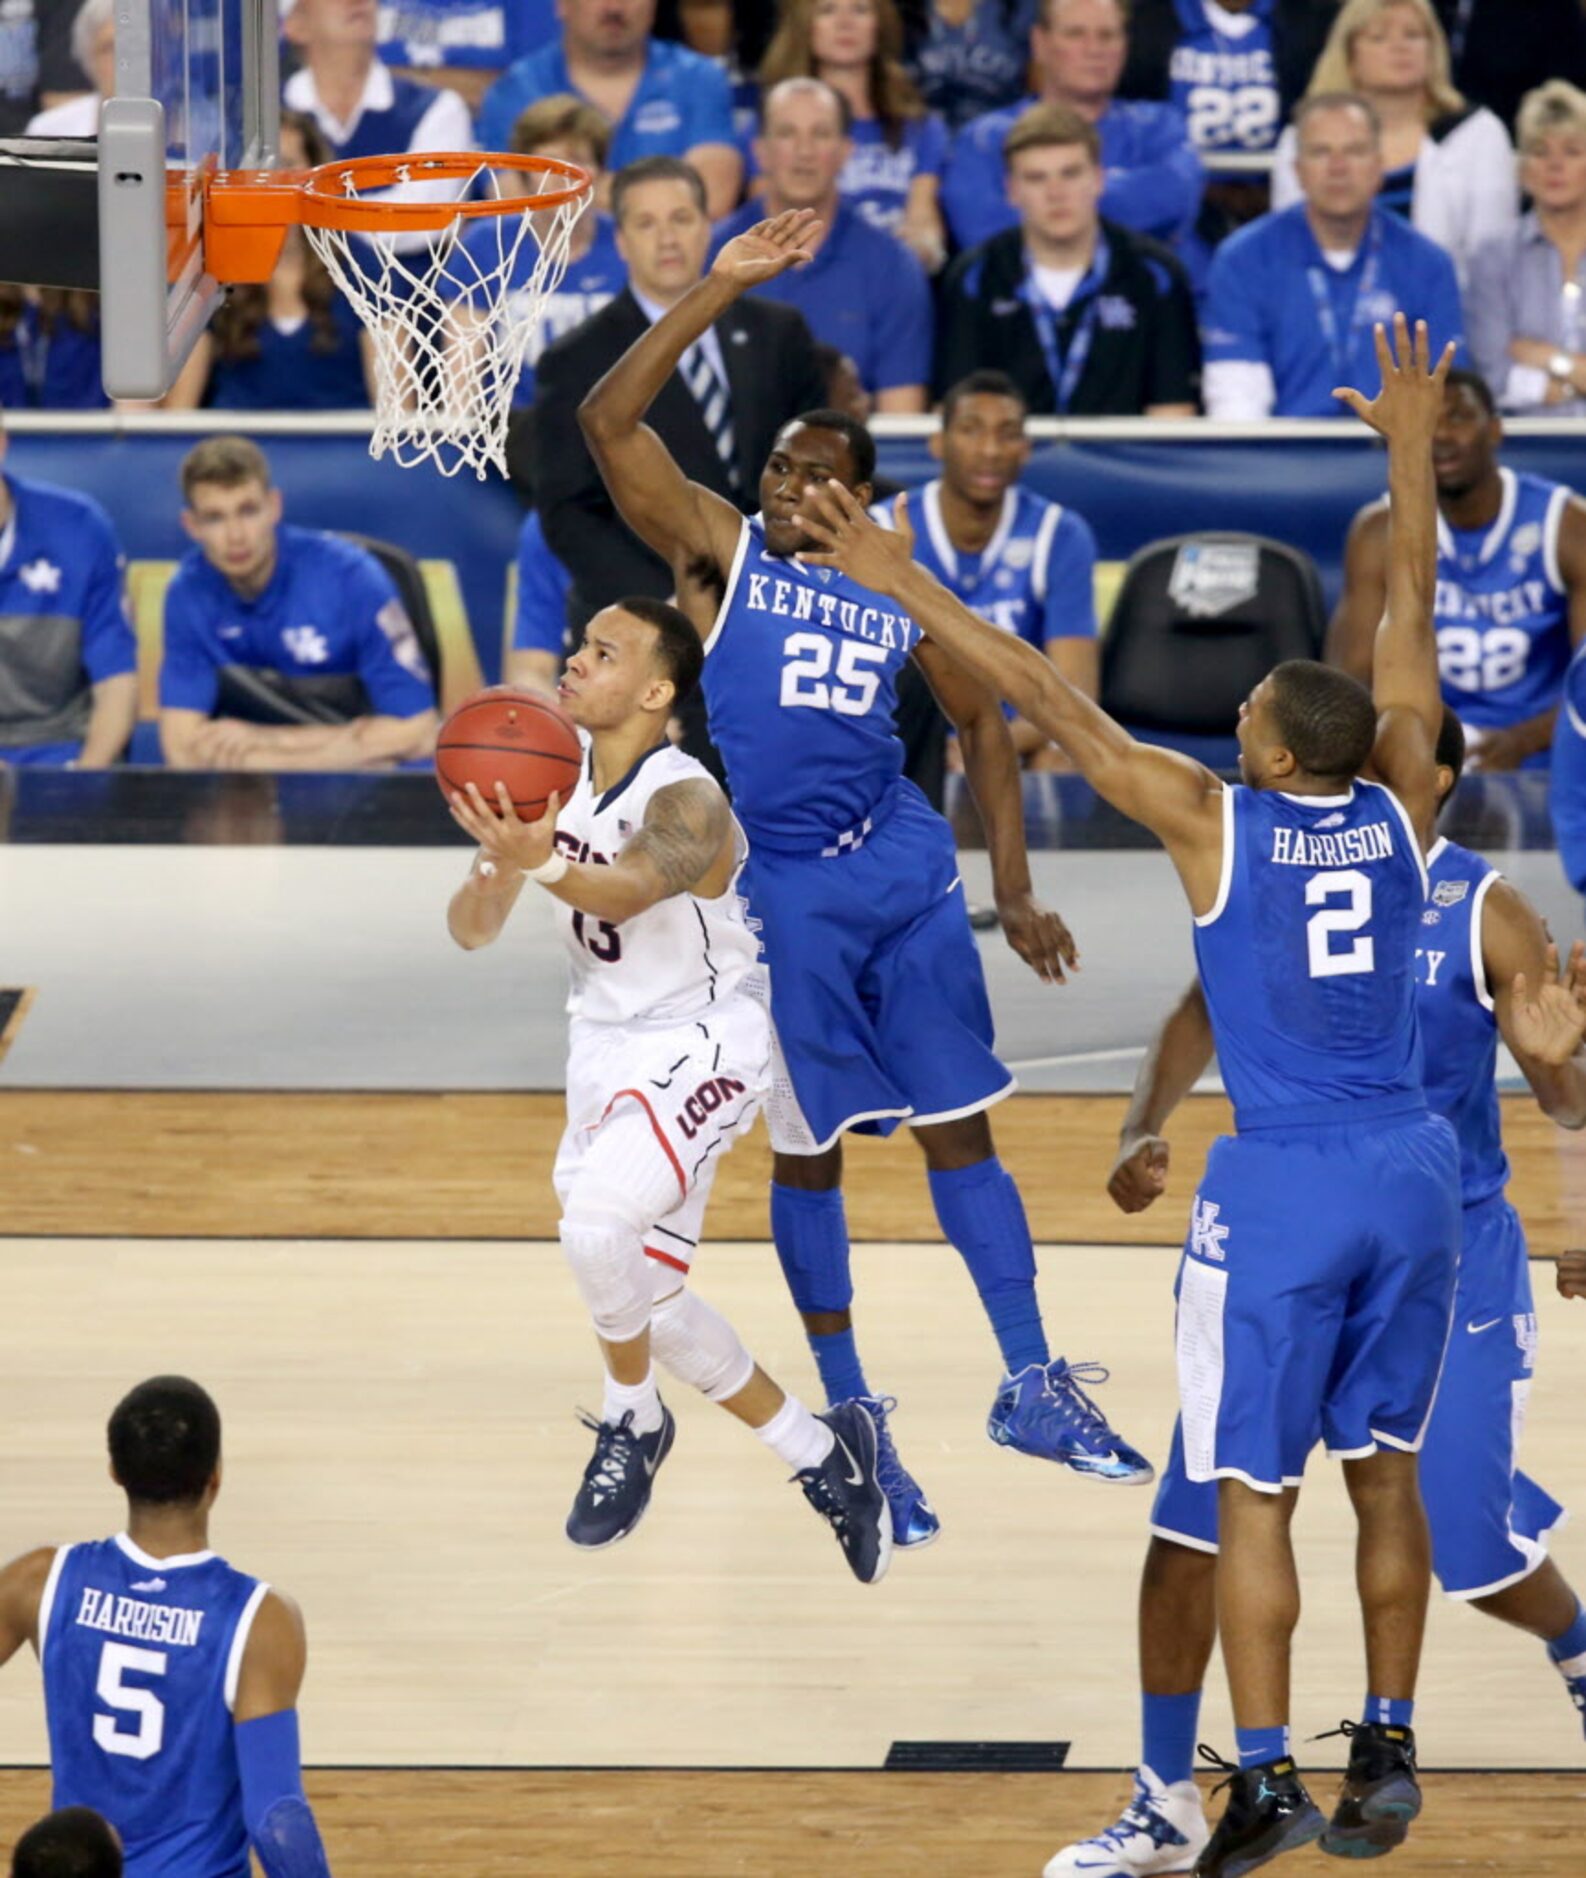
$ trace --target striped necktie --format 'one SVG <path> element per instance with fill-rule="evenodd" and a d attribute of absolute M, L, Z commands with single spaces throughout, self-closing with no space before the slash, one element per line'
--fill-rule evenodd
<path fill-rule="evenodd" d="M 729 484 L 736 485 L 735 440 L 728 389 L 712 363 L 703 343 L 697 342 L 684 354 L 680 367 L 683 378 L 696 402 L 716 450 L 724 466 Z"/>

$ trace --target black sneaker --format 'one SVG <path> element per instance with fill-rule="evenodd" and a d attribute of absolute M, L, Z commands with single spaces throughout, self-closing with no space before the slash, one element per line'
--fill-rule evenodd
<path fill-rule="evenodd" d="M 893 1547 L 892 1513 L 878 1474 L 878 1438 L 874 1419 L 857 1400 L 836 1405 L 817 1418 L 832 1430 L 835 1440 L 831 1452 L 820 1465 L 801 1470 L 794 1476 L 810 1505 L 832 1526 L 852 1573 L 864 1584 L 875 1584 L 885 1574 Z"/>
<path fill-rule="evenodd" d="M 1226 1809 L 1193 1869 L 1192 1878 L 1239 1878 L 1281 1855 L 1318 1839 L 1326 1828 L 1326 1819 L 1310 1798 L 1290 1756 L 1240 1770 L 1203 1746 L 1199 1751 L 1207 1761 L 1231 1774 L 1215 1791 L 1230 1790 Z"/>
<path fill-rule="evenodd" d="M 595 1549 L 616 1543 L 634 1530 L 649 1505 L 655 1473 L 671 1448 L 675 1433 L 675 1419 L 663 1404 L 661 1428 L 644 1435 L 633 1430 L 633 1411 L 626 1411 L 618 1425 L 596 1420 L 581 1411 L 579 1419 L 596 1434 L 595 1450 L 585 1472 L 565 1527 L 567 1538 L 580 1548 Z"/>
<path fill-rule="evenodd" d="M 1377 1723 L 1345 1722 L 1336 1730 L 1351 1739 L 1350 1759 L 1334 1811 L 1321 1840 L 1321 1851 L 1340 1858 L 1363 1859 L 1381 1857 L 1405 1842 L 1409 1826 L 1421 1810 L 1422 1798 L 1417 1779 L 1414 1736 L 1410 1728 Z"/>

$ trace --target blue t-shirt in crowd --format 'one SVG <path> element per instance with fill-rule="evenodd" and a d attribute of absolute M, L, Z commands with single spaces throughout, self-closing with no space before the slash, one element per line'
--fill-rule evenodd
<path fill-rule="evenodd" d="M 1380 385 L 1372 328 L 1402 310 L 1411 321 L 1426 319 L 1434 359 L 1449 340 L 1456 340 L 1461 361 L 1465 353 L 1460 296 L 1453 261 L 1443 249 L 1389 214 L 1374 208 L 1361 246 L 1347 269 L 1333 268 L 1320 251 L 1303 203 L 1262 217 L 1234 234 L 1220 246 L 1211 267 L 1202 333 L 1206 366 L 1229 361 L 1263 363 L 1271 370 L 1276 394 L 1272 414 L 1281 417 L 1346 417 L 1348 409 L 1331 395 L 1335 386 L 1350 385 L 1374 396 Z"/>
<path fill-rule="evenodd" d="M 1184 116 L 1171 104 L 1114 100 L 1096 123 L 1106 181 L 1099 212 L 1105 218 L 1172 244 L 1189 234 L 1198 215 L 1205 181 L 1203 166 L 1191 146 Z M 1006 194 L 1003 145 L 1016 119 L 1039 100 L 1028 98 L 1016 106 L 989 114 L 963 128 L 953 141 L 942 186 L 943 207 L 956 244 L 970 248 L 1017 224 L 1018 216 Z"/>
<path fill-rule="evenodd" d="M 413 628 L 387 574 L 365 549 L 316 530 L 283 525 L 276 531 L 277 561 L 268 583 L 254 599 L 245 599 L 196 547 L 184 557 L 166 593 L 159 693 L 161 707 L 211 712 L 217 698 L 221 668 L 240 665 L 302 680 L 351 675 L 361 680 L 373 714 L 407 718 L 435 707 L 434 689 Z"/>
<path fill-rule="evenodd" d="M 87 332 L 65 317 L 57 317 L 47 329 L 36 307 L 25 305 L 8 342 L 0 345 L 0 408 L 22 408 L 96 410 L 108 404 L 101 377 L 101 343 L 98 319 Z"/>
<path fill-rule="evenodd" d="M 205 401 L 211 408 L 239 410 L 334 410 L 367 408 L 369 400 L 361 352 L 363 326 L 339 292 L 332 300 L 330 310 L 335 329 L 335 344 L 331 347 L 316 344 L 317 328 L 306 316 L 288 332 L 266 317 L 258 327 L 258 356 L 229 359 L 216 350 Z"/>
<path fill-rule="evenodd" d="M 512 649 L 544 651 L 560 657 L 564 649 L 567 626 L 567 597 L 572 584 L 569 574 L 547 545 L 538 511 L 530 511 L 521 528 L 518 543 L 516 604 L 512 640 Z"/>
<path fill-rule="evenodd" d="M 520 408 L 532 404 L 535 394 L 535 365 L 549 344 L 583 323 L 602 308 L 627 284 L 627 269 L 616 244 L 615 224 L 609 216 L 597 213 L 595 234 L 587 253 L 570 263 L 557 289 L 541 301 L 537 326 L 529 338 L 512 403 Z M 517 231 L 503 218 L 490 217 L 474 220 L 447 261 L 437 286 L 442 299 L 465 301 L 484 294 L 480 284 L 499 270 L 503 255 Z M 531 234 L 519 244 L 512 265 L 504 305 L 505 317 L 513 323 L 532 319 L 535 300 L 528 287 L 539 253 Z"/>
<path fill-rule="evenodd" d="M 1256 0 L 1243 14 L 1214 17 L 1206 0 L 1174 0 L 1180 31 L 1170 62 L 1170 101 L 1184 115 L 1192 144 L 1200 151 L 1232 152 L 1268 150 L 1275 144 L 1281 128 L 1281 99 L 1276 66 L 1272 22 L 1276 0 Z"/>
<path fill-rule="evenodd" d="M 1056 638 L 1095 638 L 1094 573 L 1097 551 L 1093 532 L 1080 514 L 1016 484 L 1006 491 L 998 524 L 990 540 L 978 554 L 967 554 L 953 546 L 941 512 L 941 479 L 936 479 L 909 493 L 908 514 L 914 533 L 913 557 L 975 613 L 1040 649 Z M 875 503 L 871 513 L 886 526 L 894 526 L 891 502 Z"/>
<path fill-rule="evenodd" d="M 926 18 L 910 49 L 909 67 L 928 106 L 942 114 L 950 128 L 955 129 L 977 117 L 1016 101 L 1025 91 L 1030 67 L 1030 36 L 1040 10 L 1040 0 L 979 0 L 961 25 L 952 25 L 932 8 L 924 9 Z"/>
<path fill-rule="evenodd" d="M 895 235 L 901 227 L 912 182 L 917 175 L 941 177 L 947 156 L 947 132 L 941 119 L 932 113 L 905 122 L 897 148 L 888 144 L 880 121 L 873 118 L 854 121 L 851 131 L 852 153 L 840 176 L 838 187 L 843 199 L 872 225 Z"/>
<path fill-rule="evenodd" d="M 832 225 L 809 264 L 794 268 L 750 291 L 797 308 L 817 340 L 832 345 L 854 361 L 863 387 L 871 393 L 930 382 L 933 324 L 929 285 L 917 260 L 896 238 L 870 225 L 853 209 L 841 203 Z M 753 200 L 716 225 L 711 254 L 766 216 L 764 205 Z"/>
<path fill-rule="evenodd" d="M 466 68 L 499 70 L 548 43 L 557 33 L 556 0 L 382 0 L 377 12 L 378 56 L 389 65 L 416 68 Z"/>
<path fill-rule="evenodd" d="M 670 42 L 650 40 L 644 71 L 626 113 L 615 127 L 606 167 L 613 172 L 640 158 L 657 155 L 683 156 L 690 148 L 703 144 L 735 145 L 731 93 L 727 78 L 714 61 Z M 578 91 L 570 77 L 563 43 L 558 39 L 513 64 L 485 95 L 476 120 L 480 145 L 484 149 L 508 150 L 512 127 L 525 107 L 543 96 Z"/>

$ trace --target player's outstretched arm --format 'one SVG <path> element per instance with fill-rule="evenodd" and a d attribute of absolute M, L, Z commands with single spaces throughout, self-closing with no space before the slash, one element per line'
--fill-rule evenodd
<path fill-rule="evenodd" d="M 1434 368 L 1426 322 L 1417 322 L 1413 340 L 1405 316 L 1396 314 L 1391 348 L 1384 326 L 1375 327 L 1375 345 L 1383 387 L 1372 401 L 1354 389 L 1339 388 L 1333 393 L 1388 442 L 1390 511 L 1385 611 L 1373 645 L 1372 688 L 1379 726 L 1372 765 L 1407 808 L 1426 848 L 1435 840 L 1436 788 L 1434 752 L 1443 714 L 1434 620 L 1437 513 L 1431 442 L 1443 408 L 1445 382 L 1455 349 L 1451 342 Z"/>
<path fill-rule="evenodd" d="M 37 1627 L 39 1607 L 56 1548 L 46 1547 L 26 1553 L 8 1563 L 0 1572 L 0 1665 L 4 1664 L 26 1643 L 37 1645 Z"/>
<path fill-rule="evenodd" d="M 1021 771 L 1011 732 L 997 696 L 929 641 L 922 641 L 914 655 L 943 711 L 958 732 L 966 779 L 982 821 L 991 867 L 996 908 L 1006 940 L 1044 983 L 1066 983 L 1065 968 L 1078 969 L 1078 951 L 1064 921 L 1034 896 L 1025 835 Z"/>
<path fill-rule="evenodd" d="M 233 1708 L 234 1735 L 246 1831 L 266 1878 L 330 1878 L 330 1869 L 311 1807 L 304 1792 L 296 1705 L 307 1664 L 306 1632 L 300 1610 L 292 1600 L 271 1589 L 260 1603 L 244 1651 Z"/>
<path fill-rule="evenodd" d="M 1187 990 L 1154 1037 L 1141 1064 L 1121 1130 L 1119 1151 L 1108 1179 L 1108 1193 L 1120 1210 L 1130 1214 L 1146 1210 L 1165 1190 L 1170 1162 L 1170 1145 L 1163 1134 L 1168 1120 L 1214 1058 L 1214 1038 L 1199 979 Z"/>
<path fill-rule="evenodd" d="M 1139 743 L 1096 704 L 1067 682 L 1043 652 L 977 617 L 911 557 L 912 535 L 902 497 L 898 502 L 893 529 L 880 528 L 843 486 L 828 482 L 806 488 L 798 520 L 819 546 L 800 557 L 809 564 L 835 566 L 861 584 L 890 595 L 940 649 L 1010 703 L 1063 749 L 1104 800 L 1157 834 L 1171 852 L 1197 913 L 1207 911 L 1215 901 L 1221 866 L 1221 783 L 1209 770 L 1176 752 Z"/>
<path fill-rule="evenodd" d="M 526 878 L 536 879 L 553 897 L 615 927 L 671 896 L 700 888 L 708 898 L 725 891 L 734 869 L 733 823 L 726 797 L 713 779 L 698 776 L 658 789 L 649 801 L 642 826 L 629 838 L 614 865 L 570 862 L 556 847 L 556 818 L 561 804 L 553 793 L 541 818 L 527 823 L 517 816 L 506 788 L 500 784 L 494 809 L 473 783 L 451 799 L 454 819 L 480 843 L 480 852 L 497 868 L 491 887 L 505 875 L 512 881 L 514 894 Z"/>
<path fill-rule="evenodd" d="M 707 274 L 641 336 L 595 385 L 578 408 L 579 422 L 615 505 L 634 532 L 673 566 L 704 558 L 725 571 L 734 553 L 742 519 L 733 505 L 685 477 L 656 433 L 643 423 L 645 414 L 687 351 L 744 292 L 811 258 L 803 243 L 818 219 L 809 211 L 791 211 L 754 226 L 724 246 Z"/>
<path fill-rule="evenodd" d="M 1577 940 L 1561 971 L 1558 952 L 1534 906 L 1508 882 L 1500 879 L 1487 891 L 1482 911 L 1483 959 L 1499 1032 L 1527 1079 L 1544 1114 L 1566 1129 L 1586 1128 L 1586 945 Z"/>

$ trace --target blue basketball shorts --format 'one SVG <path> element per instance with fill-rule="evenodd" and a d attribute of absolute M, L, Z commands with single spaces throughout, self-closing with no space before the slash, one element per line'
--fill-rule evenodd
<path fill-rule="evenodd" d="M 886 1135 L 899 1125 L 948 1121 L 979 1111 L 1012 1091 L 1015 1082 L 993 1051 L 993 1023 L 981 961 L 968 921 L 952 832 L 912 783 L 901 780 L 879 806 L 869 829 L 834 853 L 789 852 L 753 846 L 740 884 L 760 929 L 779 1055 L 766 1113 L 774 1149 L 791 1153 L 820 1153 L 850 1128 Z"/>
<path fill-rule="evenodd" d="M 1350 1123 L 1250 1130 L 1214 1143 L 1196 1199 L 1178 1281 L 1177 1358 L 1185 1470 L 1195 1482 L 1230 1477 L 1270 1493 L 1299 1483 L 1318 1432 L 1334 1457 L 1361 1457 L 1383 1446 L 1418 1451 L 1435 1398 L 1448 1335 L 1460 1247 L 1459 1160 L 1453 1129 L 1442 1118 L 1414 1109 Z"/>
<path fill-rule="evenodd" d="M 1420 1455 L 1420 1480 L 1433 1544 L 1434 1568 L 1444 1592 L 1458 1600 L 1486 1596 L 1528 1576 L 1546 1558 L 1548 1534 L 1565 1520 L 1564 1508 L 1518 1467 L 1518 1448 L 1535 1359 L 1536 1335 L 1529 1267 L 1521 1222 L 1501 1194 L 1465 1211 L 1463 1251 L 1451 1335 L 1438 1395 Z M 1203 1553 L 1218 1549 L 1218 1508 L 1215 1482 L 1193 1483 L 1185 1472 L 1182 1427 L 1177 1425 L 1151 1514 L 1152 1533 Z"/>

